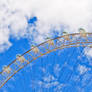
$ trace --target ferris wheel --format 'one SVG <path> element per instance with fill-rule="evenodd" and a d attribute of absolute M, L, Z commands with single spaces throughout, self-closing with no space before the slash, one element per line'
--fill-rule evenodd
<path fill-rule="evenodd" d="M 39 58 L 45 55 L 54 51 L 59 50 L 66 48 L 75 47 L 87 47 L 92 48 L 92 33 L 85 32 L 85 30 L 81 28 L 80 27 L 80 32 L 78 33 L 68 34 L 67 32 L 63 32 L 63 35 L 59 37 L 53 38 L 55 39 L 47 38 L 47 41 L 36 46 L 32 45 L 31 48 L 32 49 L 30 49 L 26 52 L 21 55 L 19 54 L 16 55 L 16 59 L 9 64 L 8 66 L 4 66 L 1 72 L 0 73 L 0 88 L 2 88 L 14 75 L 29 64 Z"/>

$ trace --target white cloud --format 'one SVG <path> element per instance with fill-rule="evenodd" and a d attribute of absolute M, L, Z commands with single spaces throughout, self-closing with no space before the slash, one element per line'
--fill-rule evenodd
<path fill-rule="evenodd" d="M 80 65 L 78 67 L 78 71 L 81 73 L 79 74 L 83 74 L 88 71 L 88 68 L 86 66 Z"/>
<path fill-rule="evenodd" d="M 87 57 L 88 55 L 88 58 L 92 57 L 92 48 L 85 48 L 84 52 Z"/>
<path fill-rule="evenodd" d="M 92 65 L 92 48 L 90 48 L 86 47 L 84 50 L 84 55 L 87 57 L 89 65 Z"/>
<path fill-rule="evenodd" d="M 47 77 L 43 77 L 43 80 L 47 82 L 49 82 L 55 80 L 54 76 L 50 75 Z"/>
<path fill-rule="evenodd" d="M 36 23 L 36 27 L 35 28 L 38 34 L 34 34 L 34 39 L 36 42 L 43 40 L 44 42 L 43 36 L 46 35 L 52 35 L 52 30 L 53 28 L 58 30 L 59 33 L 63 32 L 60 30 L 64 28 L 70 32 L 77 32 L 77 30 L 79 27 L 83 27 L 89 31 L 91 32 L 92 26 L 92 16 L 91 18 L 92 12 L 92 0 L 25 0 L 0 0 L 0 48 L 2 45 L 2 51 L 10 47 L 12 43 L 9 40 L 10 36 L 13 35 L 11 36 L 18 38 L 23 37 L 28 34 L 27 33 L 28 30 L 27 29 L 29 26 L 27 22 L 28 19 L 34 17 L 32 16 L 36 16 L 38 20 Z M 5 47 L 3 44 L 7 44 L 8 46 Z M 33 33 L 33 32 L 29 32 L 31 36 Z M 32 31 L 31 27 L 30 30 L 28 31 Z M 38 41 L 37 39 L 38 37 Z"/>

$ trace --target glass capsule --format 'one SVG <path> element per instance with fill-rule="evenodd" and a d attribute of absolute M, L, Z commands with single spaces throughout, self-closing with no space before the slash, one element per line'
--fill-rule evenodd
<path fill-rule="evenodd" d="M 54 45 L 54 41 L 53 40 L 49 40 L 46 42 L 50 45 Z"/>
<path fill-rule="evenodd" d="M 34 46 L 30 47 L 32 48 L 32 50 L 35 54 L 39 52 L 39 51 L 38 47 Z"/>
<path fill-rule="evenodd" d="M 26 59 L 22 56 L 18 54 L 16 57 L 18 61 L 20 61 L 22 64 L 25 60 Z"/>
<path fill-rule="evenodd" d="M 82 28 L 79 29 L 80 36 L 86 38 L 87 36 L 87 35 L 86 31 Z"/>
<path fill-rule="evenodd" d="M 4 66 L 3 68 L 3 72 L 5 72 L 9 74 L 11 72 L 11 68 L 8 66 Z"/>
<path fill-rule="evenodd" d="M 69 36 L 67 32 L 63 32 L 64 38 L 66 40 L 70 40 Z"/>

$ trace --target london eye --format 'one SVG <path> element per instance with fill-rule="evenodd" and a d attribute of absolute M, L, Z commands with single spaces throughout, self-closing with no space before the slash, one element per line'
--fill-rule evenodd
<path fill-rule="evenodd" d="M 21 55 L 19 54 L 16 55 L 16 59 L 9 64 L 8 66 L 4 66 L 0 73 L 0 88 L 1 88 L 6 85 L 8 81 L 25 67 L 31 63 L 33 62 L 37 63 L 35 62 L 39 62 L 40 61 L 36 61 L 40 58 L 44 56 L 49 54 L 50 53 L 58 51 L 56 50 L 61 50 L 69 48 L 75 48 L 79 47 L 86 48 L 84 47 L 88 48 L 92 48 L 92 33 L 88 33 L 83 31 L 83 29 L 79 29 L 82 30 L 78 33 L 69 34 L 65 32 L 63 32 L 63 35 L 59 37 L 53 38 L 55 39 L 47 38 L 47 41 L 44 42 L 36 46 L 32 45 L 30 49 Z M 69 81 L 69 79 L 71 75 L 71 73 L 69 77 L 68 79 Z M 61 71 L 63 71 L 62 69 Z M 71 60 L 71 57 L 70 58 Z M 76 66 L 76 63 L 75 64 Z"/>

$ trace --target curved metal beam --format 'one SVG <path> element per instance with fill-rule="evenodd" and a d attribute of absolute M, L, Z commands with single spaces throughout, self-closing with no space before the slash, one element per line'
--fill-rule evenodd
<path fill-rule="evenodd" d="M 83 46 L 81 47 L 85 47 L 89 46 L 87 47 L 92 47 L 92 33 L 86 33 L 86 36 L 84 37 L 79 33 L 73 33 L 75 34 L 70 34 L 61 36 L 53 39 L 48 39 L 50 40 L 43 42 L 45 43 L 42 43 L 37 46 L 32 47 L 32 48 L 17 58 L 6 67 L 0 72 L 0 88 L 4 86 L 7 82 L 9 79 L 10 79 L 18 72 L 30 63 L 40 57 L 42 57 L 42 56 L 54 51 L 59 50 L 57 49 L 61 49 L 73 47 L 78 47 Z"/>

